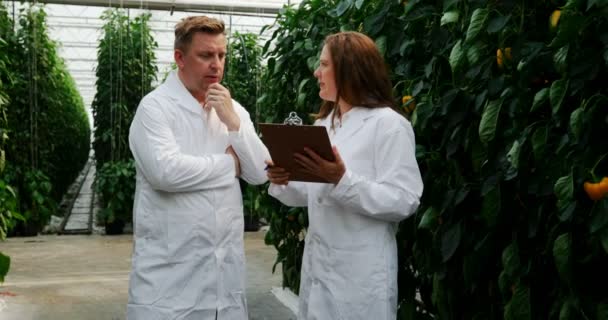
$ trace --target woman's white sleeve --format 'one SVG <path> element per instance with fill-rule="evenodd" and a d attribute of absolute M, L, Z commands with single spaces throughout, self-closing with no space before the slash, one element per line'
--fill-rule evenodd
<path fill-rule="evenodd" d="M 268 190 L 269 195 L 273 196 L 284 204 L 288 206 L 297 207 L 304 207 L 308 206 L 308 195 L 307 186 L 305 182 L 297 182 L 293 181 L 286 185 L 278 185 L 271 183 Z"/>
<path fill-rule="evenodd" d="M 404 126 L 400 126 L 395 130 L 377 133 L 374 142 L 374 146 L 370 146 L 374 151 L 374 169 L 377 174 L 374 180 L 362 176 L 348 169 L 348 162 L 346 173 L 328 195 L 356 214 L 361 214 L 382 220 L 397 222 L 404 219 L 416 211 L 423 189 L 423 184 L 415 154 L 415 140 L 413 131 L 409 122 Z"/>

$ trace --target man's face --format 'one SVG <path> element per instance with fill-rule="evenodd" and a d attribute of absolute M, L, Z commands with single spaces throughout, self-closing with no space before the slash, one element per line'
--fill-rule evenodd
<path fill-rule="evenodd" d="M 205 33 L 198 32 L 193 35 L 191 44 L 185 52 L 178 49 L 175 50 L 175 59 L 185 82 L 187 89 L 191 91 L 206 92 L 210 84 L 215 83 L 219 83 L 223 77 L 227 43 L 225 35 L 221 34 L 214 35 Z"/>

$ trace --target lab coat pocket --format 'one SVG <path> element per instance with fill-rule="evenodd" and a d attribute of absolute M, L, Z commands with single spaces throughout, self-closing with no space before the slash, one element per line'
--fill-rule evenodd
<path fill-rule="evenodd" d="M 168 261 L 172 263 L 180 263 L 200 257 L 203 245 L 199 228 L 200 218 L 194 210 L 175 210 L 167 213 L 167 223 Z"/>

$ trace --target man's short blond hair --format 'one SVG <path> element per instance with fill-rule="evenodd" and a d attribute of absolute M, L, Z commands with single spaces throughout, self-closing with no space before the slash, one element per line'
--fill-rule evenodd
<path fill-rule="evenodd" d="M 225 34 L 225 25 L 223 21 L 205 16 L 192 16 L 183 19 L 176 25 L 175 32 L 174 49 L 178 49 L 183 51 L 187 51 L 192 41 L 193 35 L 198 32 L 206 33 L 214 35 L 219 34 Z"/>

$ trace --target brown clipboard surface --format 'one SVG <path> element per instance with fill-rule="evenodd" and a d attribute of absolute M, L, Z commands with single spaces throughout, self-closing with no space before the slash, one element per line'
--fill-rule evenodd
<path fill-rule="evenodd" d="M 327 183 L 327 181 L 322 178 L 302 172 L 302 167 L 295 162 L 293 156 L 296 153 L 304 153 L 304 147 L 308 147 L 325 159 L 331 161 L 335 160 L 330 141 L 325 126 L 299 125 L 289 125 L 266 123 L 260 123 L 259 128 L 262 135 L 262 140 L 269 150 L 272 159 L 275 165 L 283 168 L 290 173 L 290 181 L 316 182 Z"/>

